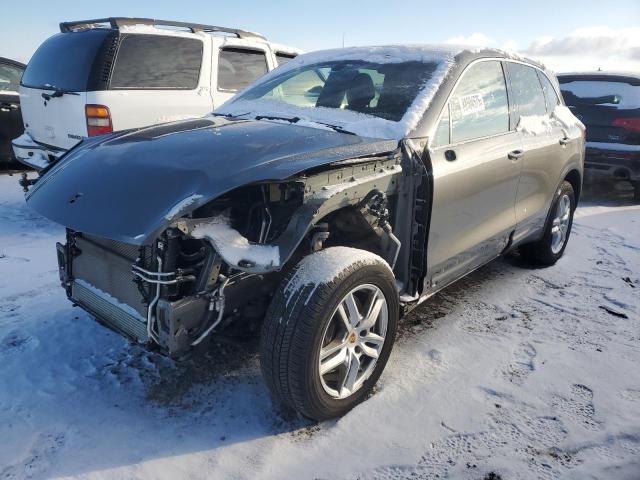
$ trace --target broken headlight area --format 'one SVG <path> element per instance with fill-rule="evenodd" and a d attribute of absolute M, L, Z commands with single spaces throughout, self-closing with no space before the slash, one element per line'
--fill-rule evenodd
<path fill-rule="evenodd" d="M 258 261 L 250 252 L 271 248 L 266 244 L 282 232 L 291 213 L 301 202 L 300 186 L 293 184 L 255 185 L 232 192 L 201 207 L 184 220 L 199 222 L 218 217 L 225 219 L 224 230 L 227 234 L 222 250 L 238 252 L 233 263 L 222 257 L 211 241 L 205 237 L 197 238 L 179 227 L 180 221 L 163 232 L 151 245 L 137 246 L 68 230 L 66 245 L 58 245 L 60 278 L 71 300 L 91 313 L 108 326 L 140 342 L 154 342 L 172 356 L 179 356 L 204 340 L 211 332 L 233 324 L 234 318 L 243 318 L 245 329 L 255 327 L 267 308 L 270 293 L 280 277 L 276 271 L 271 275 L 255 275 L 242 270 L 240 265 Z M 238 241 L 247 243 L 239 246 Z"/>

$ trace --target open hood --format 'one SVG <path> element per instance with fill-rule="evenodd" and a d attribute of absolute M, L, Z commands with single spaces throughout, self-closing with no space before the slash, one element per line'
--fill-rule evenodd
<path fill-rule="evenodd" d="M 398 147 L 396 141 L 365 138 L 328 130 L 270 121 L 232 120 L 221 117 L 207 117 L 200 119 L 178 122 L 109 135 L 100 140 L 90 138 L 72 150 L 38 181 L 27 196 L 28 205 L 43 216 L 74 230 L 132 244 L 148 244 L 176 218 L 192 211 L 211 200 L 235 188 L 258 181 L 282 180 L 308 169 L 346 159 L 388 152 Z"/>

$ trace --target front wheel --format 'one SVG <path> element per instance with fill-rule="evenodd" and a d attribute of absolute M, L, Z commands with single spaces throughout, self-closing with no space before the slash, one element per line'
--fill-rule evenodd
<path fill-rule="evenodd" d="M 634 201 L 640 203 L 640 181 L 633 181 L 631 182 L 634 189 Z"/>
<path fill-rule="evenodd" d="M 399 314 L 399 302 L 392 271 L 383 259 L 367 251 L 344 247 L 332 247 L 305 257 L 284 280 L 275 295 L 264 322 L 261 338 L 261 365 L 264 378 L 273 396 L 282 403 L 309 418 L 323 420 L 343 415 L 369 395 L 383 370 L 390 354 L 396 332 Z"/>
<path fill-rule="evenodd" d="M 542 238 L 538 241 L 520 246 L 519 251 L 522 257 L 526 260 L 534 264 L 542 266 L 549 266 L 555 264 L 562 256 L 566 248 L 572 228 L 574 211 L 576 207 L 576 203 L 574 191 L 572 185 L 565 180 L 556 192 L 554 198 Z"/>

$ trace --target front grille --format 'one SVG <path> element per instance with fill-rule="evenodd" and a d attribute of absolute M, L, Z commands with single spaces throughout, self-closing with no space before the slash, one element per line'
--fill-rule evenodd
<path fill-rule="evenodd" d="M 113 328 L 140 342 L 146 342 L 148 338 L 147 336 L 146 321 L 133 309 L 122 308 L 122 305 L 118 305 L 108 296 L 80 280 L 72 282 L 72 296 L 73 300 L 93 314 L 101 321 L 107 324 Z"/>
<path fill-rule="evenodd" d="M 73 258 L 71 271 L 73 279 L 72 288 L 72 299 L 94 314 L 103 322 L 124 333 L 141 341 L 147 341 L 146 320 L 148 307 L 134 280 L 131 268 L 140 254 L 140 247 L 110 240 L 85 235 L 75 239 L 76 253 Z"/>

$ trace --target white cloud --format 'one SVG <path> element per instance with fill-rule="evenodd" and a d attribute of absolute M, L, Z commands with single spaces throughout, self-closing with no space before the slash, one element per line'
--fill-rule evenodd
<path fill-rule="evenodd" d="M 539 59 L 557 71 L 580 70 L 592 70 L 600 68 L 604 70 L 640 70 L 640 27 L 614 29 L 607 27 L 590 27 L 576 30 L 563 37 L 541 37 L 532 42 L 524 52 L 527 55 Z"/>
<path fill-rule="evenodd" d="M 500 47 L 502 50 L 509 51 L 517 51 L 519 48 L 519 44 L 514 40 L 511 39 L 507 41 Z"/>
<path fill-rule="evenodd" d="M 606 27 L 587 27 L 573 31 L 562 37 L 542 36 L 534 40 L 526 47 L 520 50 L 525 55 L 542 62 L 552 69 L 559 72 L 577 70 L 623 70 L 640 71 L 640 27 L 621 28 L 617 29 Z M 485 33 L 475 32 L 468 36 L 458 36 L 448 39 L 445 43 L 470 45 L 484 47 L 498 47 L 504 50 L 517 51 L 521 49 L 515 40 L 511 39 L 500 45 Z"/>
<path fill-rule="evenodd" d="M 493 40 L 483 33 L 475 32 L 468 36 L 457 36 L 449 39 L 444 42 L 448 44 L 461 45 L 465 45 L 478 46 L 482 47 L 489 46 L 493 43 Z"/>

